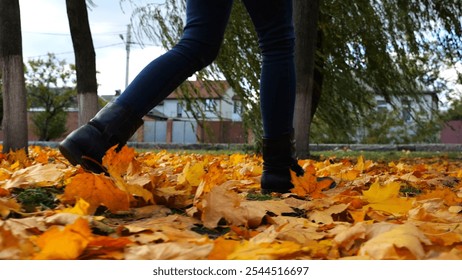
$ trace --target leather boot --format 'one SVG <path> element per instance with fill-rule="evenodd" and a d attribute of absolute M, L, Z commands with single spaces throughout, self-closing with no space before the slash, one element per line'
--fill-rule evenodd
<path fill-rule="evenodd" d="M 85 170 L 97 173 L 106 172 L 102 166 L 102 159 L 108 149 L 117 144 L 120 150 L 143 123 L 142 119 L 136 117 L 124 107 L 115 103 L 111 102 L 103 108 L 86 124 L 77 129 L 67 136 L 58 146 L 60 151 L 63 155 L 71 164 L 76 165 L 80 164 Z"/>
<path fill-rule="evenodd" d="M 273 192 L 282 193 L 287 193 L 294 187 L 291 181 L 291 177 L 290 170 L 294 171 L 297 176 L 304 176 L 304 169 L 299 165 L 296 157 L 295 144 L 293 133 L 292 134 L 288 134 L 276 139 L 263 139 L 263 145 L 262 149 L 263 157 L 263 171 L 261 179 L 261 189 L 263 194 L 268 194 Z"/>

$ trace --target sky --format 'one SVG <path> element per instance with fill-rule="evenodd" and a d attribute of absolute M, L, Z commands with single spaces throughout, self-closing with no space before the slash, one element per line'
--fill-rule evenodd
<path fill-rule="evenodd" d="M 117 89 L 123 90 L 125 86 L 127 52 L 125 44 L 120 35 L 126 38 L 127 26 L 130 22 L 131 8 L 129 4 L 120 5 L 118 0 L 92 0 L 96 6 L 89 9 L 88 14 L 96 55 L 97 81 L 99 85 L 98 90 L 98 95 L 113 95 Z M 54 53 L 58 59 L 63 60 L 70 64 L 74 62 L 73 48 L 66 11 L 65 0 L 19 0 L 20 6 L 24 61 L 26 62 L 31 59 L 46 58 L 48 53 Z M 129 82 L 151 61 L 156 58 L 164 52 L 161 48 L 146 40 L 145 46 L 135 45 L 130 46 L 128 78 Z M 162 2 L 162 0 L 149 1 L 152 2 Z"/>

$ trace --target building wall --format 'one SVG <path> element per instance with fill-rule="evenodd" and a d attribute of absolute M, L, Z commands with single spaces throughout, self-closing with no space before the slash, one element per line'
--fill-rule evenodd
<path fill-rule="evenodd" d="M 67 131 L 62 137 L 55 139 L 51 140 L 54 141 L 60 141 L 64 139 L 67 135 L 75 129 L 78 128 L 78 112 L 76 111 L 69 111 L 66 123 Z M 37 141 L 40 139 L 39 138 L 34 131 L 34 126 L 31 120 L 34 113 L 35 112 L 28 112 L 27 117 L 28 115 L 28 140 L 31 141 Z M 0 130 L 0 141 L 4 140 L 3 130 Z"/>
<path fill-rule="evenodd" d="M 446 123 L 442 130 L 440 135 L 441 143 L 450 144 L 462 144 L 462 120 L 454 120 Z"/>

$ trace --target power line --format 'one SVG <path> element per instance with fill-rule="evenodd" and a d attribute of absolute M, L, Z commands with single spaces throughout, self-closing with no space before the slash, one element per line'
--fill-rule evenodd
<path fill-rule="evenodd" d="M 45 32 L 41 32 L 27 31 L 23 31 L 23 33 L 34 34 L 42 35 L 57 36 L 70 36 L 70 33 L 63 33 Z M 110 32 L 96 33 L 92 33 L 92 36 L 111 36 L 118 35 L 125 31 L 119 31 L 121 32 L 116 31 L 112 31 Z"/>
<path fill-rule="evenodd" d="M 95 49 L 99 49 L 111 47 L 121 45 L 126 45 L 123 43 L 115 43 L 111 44 L 97 47 L 93 48 Z M 75 52 L 73 51 L 65 51 L 67 52 L 53 53 L 56 55 L 60 55 L 71 54 Z M 41 55 L 29 56 L 28 59 L 31 59 L 41 57 L 49 55 L 47 54 L 43 54 Z"/>

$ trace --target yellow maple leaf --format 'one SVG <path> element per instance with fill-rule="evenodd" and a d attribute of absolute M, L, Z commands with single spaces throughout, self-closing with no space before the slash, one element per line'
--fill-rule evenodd
<path fill-rule="evenodd" d="M 285 258 L 304 251 L 302 245 L 295 242 L 289 241 L 285 241 L 269 243 L 264 242 L 260 243 L 244 240 L 234 249 L 234 251 L 227 256 L 227 260 L 273 260 Z"/>
<path fill-rule="evenodd" d="M 363 195 L 365 199 L 370 203 L 366 205 L 365 204 L 364 208 L 371 208 L 375 210 L 379 210 L 388 212 L 394 214 L 403 214 L 408 212 L 412 207 L 413 199 L 399 197 L 400 186 L 400 182 L 390 182 L 382 186 L 380 184 L 378 180 L 372 184 L 369 190 L 363 191 Z"/>
<path fill-rule="evenodd" d="M 74 224 L 68 225 L 62 229 L 56 226 L 53 226 L 48 230 L 37 238 L 35 241 L 40 250 L 34 257 L 34 259 L 51 260 L 68 260 L 77 259 L 85 249 L 89 243 L 92 236 L 91 230 L 89 226 L 88 221 L 82 218 L 78 218 Z"/>
<path fill-rule="evenodd" d="M 130 198 L 129 194 L 119 189 L 111 179 L 102 174 L 82 173 L 73 177 L 71 182 L 66 187 L 64 193 L 61 197 L 61 201 L 73 203 L 80 197 L 89 203 L 88 213 L 91 214 L 95 212 L 96 208 L 102 205 L 106 207 L 113 212 L 129 210 Z"/>
<path fill-rule="evenodd" d="M 201 182 L 204 175 L 206 174 L 205 169 L 205 164 L 202 162 L 198 162 L 191 164 L 189 161 L 184 168 L 182 173 L 178 176 L 178 185 L 182 185 L 186 187 L 195 187 L 199 186 L 200 182 Z"/>
<path fill-rule="evenodd" d="M 89 214 L 89 210 L 90 204 L 83 199 L 82 198 L 78 198 L 78 199 L 74 206 L 70 208 L 66 208 L 62 210 L 58 210 L 57 212 L 59 212 L 75 214 L 83 216 Z"/>

